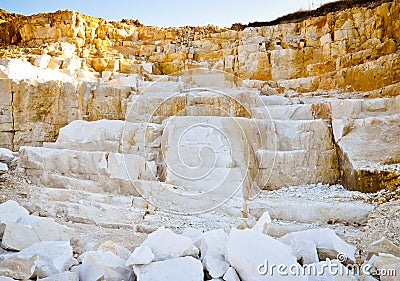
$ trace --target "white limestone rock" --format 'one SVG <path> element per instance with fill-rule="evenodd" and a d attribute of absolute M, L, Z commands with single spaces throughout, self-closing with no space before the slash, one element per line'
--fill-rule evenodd
<path fill-rule="evenodd" d="M 3 235 L 1 246 L 6 249 L 10 250 L 19 251 L 28 247 L 40 241 L 36 235 L 35 231 L 31 227 L 27 226 L 14 222 L 13 222 L 6 225 Z"/>
<path fill-rule="evenodd" d="M 182 233 L 182 235 L 191 239 L 195 247 L 197 247 L 199 250 L 201 247 L 201 243 L 203 239 L 203 234 L 200 230 L 193 228 L 185 228 Z"/>
<path fill-rule="evenodd" d="M 200 261 L 192 257 L 181 257 L 155 262 L 153 262 L 147 265 L 138 266 L 134 266 L 134 271 L 137 277 L 137 281 L 165 281 L 169 280 L 174 281 L 203 281 L 204 279 L 203 267 Z"/>
<path fill-rule="evenodd" d="M 197 257 L 200 251 L 194 246 L 192 241 L 188 238 L 184 236 L 175 234 L 170 230 L 164 227 L 160 227 L 158 230 L 149 235 L 147 239 L 143 242 L 141 246 L 146 246 L 150 248 L 152 252 L 155 256 L 154 261 L 158 261 L 175 258 L 187 256 L 192 256 Z"/>
<path fill-rule="evenodd" d="M 1 276 L 0 277 L 0 281 L 14 281 L 14 279 L 9 277 Z"/>
<path fill-rule="evenodd" d="M 125 266 L 141 265 L 145 265 L 151 263 L 154 259 L 155 257 L 153 253 L 149 247 L 145 246 L 141 246 L 136 248 L 126 262 Z"/>
<path fill-rule="evenodd" d="M 391 254 L 395 256 L 400 257 L 400 247 L 399 247 L 389 240 L 383 237 L 379 240 L 374 242 L 369 246 L 368 251 L 368 258 L 369 258 L 373 255 L 377 255 L 380 253 Z"/>
<path fill-rule="evenodd" d="M 228 235 L 222 229 L 209 231 L 204 233 L 203 238 L 201 245 L 201 259 L 204 266 L 208 271 L 211 277 L 216 278 L 222 277 L 229 268 L 229 264 L 226 259 L 226 246 Z"/>
<path fill-rule="evenodd" d="M 67 272 L 64 272 L 47 277 L 46 278 L 38 279 L 38 281 L 79 281 L 79 274 L 75 272 L 71 272 L 65 271 Z"/>
<path fill-rule="evenodd" d="M 336 234 L 333 230 L 325 228 L 327 229 L 314 229 L 287 234 L 279 239 L 279 240 L 287 245 L 292 249 L 292 253 L 299 259 L 303 259 L 304 264 L 318 263 L 321 260 L 325 260 L 325 258 L 336 259 L 338 254 L 345 255 L 350 260 L 354 262 L 355 260 L 355 247 L 345 242 L 340 238 Z M 317 250 L 325 255 L 324 257 L 318 256 Z"/>
<path fill-rule="evenodd" d="M 11 150 L 4 148 L 0 148 L 0 162 L 4 163 L 8 165 L 16 158 Z"/>
<path fill-rule="evenodd" d="M 228 281 L 240 281 L 240 279 L 235 269 L 231 267 L 226 271 L 226 272 L 223 277 L 223 280 Z"/>
<path fill-rule="evenodd" d="M 0 162 L 0 175 L 4 174 L 8 172 L 8 166 L 5 164 Z"/>
<path fill-rule="evenodd" d="M 69 241 L 70 238 L 66 227 L 57 223 L 51 218 L 46 218 L 29 215 L 24 215 L 17 222 L 6 225 L 3 236 L 2 242 L 2 246 L 11 250 L 22 250 L 37 242 L 44 241 Z"/>
<path fill-rule="evenodd" d="M 105 250 L 99 251 L 93 251 L 84 253 L 81 257 L 82 263 L 81 267 L 79 269 L 80 281 L 86 281 L 109 280 L 107 281 L 133 280 L 132 270 L 125 266 L 125 261 L 116 255 L 109 251 Z"/>
<path fill-rule="evenodd" d="M 378 257 L 374 255 L 368 262 L 374 269 L 379 269 L 377 270 L 381 273 L 380 278 L 380 280 L 385 281 L 396 281 L 398 280 L 398 276 L 400 276 L 400 258 L 393 255 L 389 254 L 380 253 Z"/>
<path fill-rule="evenodd" d="M 9 277 L 15 279 L 22 280 L 29 279 L 33 274 L 35 270 L 38 258 L 37 254 L 28 259 L 20 258 L 17 257 L 6 259 L 0 262 L 0 275 L 2 276 Z"/>
<path fill-rule="evenodd" d="M 29 212 L 15 201 L 11 200 L 10 200 L 0 204 L 0 223 L 2 223 L 17 222 L 19 218 L 23 217 L 21 216 L 29 215 Z"/>
<path fill-rule="evenodd" d="M 270 224 L 271 226 L 272 221 L 268 211 L 265 211 L 258 221 L 257 222 L 252 229 L 256 231 L 260 232 L 264 234 L 267 234 Z"/>
<path fill-rule="evenodd" d="M 327 260 L 321 262 L 308 265 L 305 269 L 305 274 L 307 274 L 309 281 L 318 281 L 322 280 L 327 281 L 355 281 L 359 280 L 352 272 L 337 260 Z"/>
<path fill-rule="evenodd" d="M 69 270 L 72 266 L 76 264 L 76 260 L 73 257 L 73 253 L 72 248 L 69 241 L 42 241 L 34 244 L 24 249 L 20 252 L 16 253 L 8 254 L 0 256 L 0 260 L 6 260 L 12 258 L 31 259 L 36 256 L 38 257 L 35 270 L 31 278 L 42 278 L 54 275 Z"/>
<path fill-rule="evenodd" d="M 100 245 L 97 250 L 106 250 L 111 252 L 119 257 L 124 260 L 126 260 L 131 256 L 131 252 L 126 248 L 122 246 L 111 241 L 107 241 Z"/>
<path fill-rule="evenodd" d="M 278 240 L 253 230 L 249 229 L 242 230 L 232 229 L 228 237 L 227 246 L 227 257 L 230 264 L 237 272 L 241 280 L 245 281 L 268 280 L 307 280 L 307 278 L 303 276 L 297 276 L 290 273 L 289 269 L 294 271 L 301 270 L 301 268 L 296 259 L 292 254 L 290 248 Z M 278 275 L 277 268 L 274 270 L 271 269 L 271 264 L 281 265 L 281 264 L 287 267 L 288 276 Z"/>

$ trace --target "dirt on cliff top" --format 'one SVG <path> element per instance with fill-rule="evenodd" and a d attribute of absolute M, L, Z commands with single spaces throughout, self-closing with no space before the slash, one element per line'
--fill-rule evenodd
<path fill-rule="evenodd" d="M 341 0 L 339 1 L 331 2 L 323 5 L 315 10 L 302 10 L 283 16 L 271 21 L 261 22 L 251 22 L 247 25 L 239 25 L 243 29 L 246 27 L 257 27 L 279 25 L 277 24 L 294 23 L 298 22 L 314 17 L 325 16 L 327 14 L 352 8 L 366 7 L 371 9 L 381 5 L 387 2 L 395 2 L 392 0 Z M 238 23 L 231 26 L 234 29 L 238 27 Z"/>

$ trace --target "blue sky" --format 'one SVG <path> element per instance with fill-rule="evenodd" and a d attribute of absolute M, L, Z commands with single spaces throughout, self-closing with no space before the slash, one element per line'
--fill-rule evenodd
<path fill-rule="evenodd" d="M 28 15 L 37 13 L 68 9 L 77 11 L 94 16 L 104 18 L 108 20 L 120 20 L 124 18 L 139 19 L 143 24 L 167 27 L 170 26 L 180 26 L 187 25 L 198 26 L 210 24 L 229 27 L 233 23 L 239 22 L 246 23 L 254 21 L 262 21 L 271 20 L 283 15 L 289 13 L 302 9 L 317 8 L 323 3 L 331 2 L 334 0 L 203 0 L 199 1 L 167 0 L 149 0 L 145 1 L 125 0 L 99 0 L 95 1 L 91 0 L 1 0 L 0 7 L 8 11 Z"/>

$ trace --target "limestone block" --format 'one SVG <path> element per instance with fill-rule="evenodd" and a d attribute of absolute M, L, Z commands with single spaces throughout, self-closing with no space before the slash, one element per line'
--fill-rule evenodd
<path fill-rule="evenodd" d="M 0 163 L 0 175 L 4 174 L 8 172 L 8 166 L 4 163 Z"/>
<path fill-rule="evenodd" d="M 17 223 L 11 223 L 6 225 L 3 236 L 2 242 L 2 246 L 8 249 L 15 250 L 19 251 L 28 247 L 32 245 L 37 242 L 44 241 L 69 241 L 69 236 L 65 227 L 60 225 L 50 218 L 44 218 L 28 215 L 20 217 Z"/>
<path fill-rule="evenodd" d="M 22 259 L 32 259 L 32 258 L 36 260 L 36 267 L 33 274 L 30 278 L 42 278 L 54 275 L 69 270 L 72 266 L 76 264 L 76 260 L 73 257 L 72 247 L 70 245 L 69 241 L 44 241 L 33 244 L 29 247 L 24 249 L 20 252 L 3 255 L 0 257 L 0 261 L 17 258 Z"/>
<path fill-rule="evenodd" d="M 68 271 L 60 273 L 44 278 L 37 280 L 44 281 L 79 281 L 79 274 L 75 272 L 66 272 Z"/>
<path fill-rule="evenodd" d="M 136 248 L 126 262 L 126 266 L 141 265 L 145 265 L 150 263 L 155 260 L 154 259 L 155 257 L 151 249 L 147 246 L 141 246 Z"/>
<path fill-rule="evenodd" d="M 267 260 L 269 264 L 283 264 L 288 267 L 296 267 L 297 262 L 295 257 L 291 253 L 289 247 L 277 240 L 268 236 L 250 229 L 240 230 L 232 229 L 228 237 L 227 246 L 227 257 L 229 262 L 236 270 L 241 280 L 285 280 L 288 276 L 279 275 L 270 271 L 269 265 L 265 264 Z M 291 280 L 307 280 L 307 277 L 299 275 L 290 275 Z"/>
<path fill-rule="evenodd" d="M 147 163 L 143 157 L 138 155 L 101 152 L 93 152 L 46 148 L 30 147 L 24 147 L 20 149 L 20 167 L 26 169 L 38 170 L 39 174 L 38 182 L 42 182 L 48 180 L 47 173 L 52 174 L 75 177 L 79 179 L 105 179 L 109 178 L 122 179 L 153 179 L 155 175 L 155 167 L 151 162 Z"/>
<path fill-rule="evenodd" d="M 329 229 L 315 229 L 311 230 L 291 233 L 280 238 L 279 240 L 292 248 L 292 253 L 296 256 L 298 260 L 302 258 L 305 264 L 310 264 L 319 262 L 319 260 L 324 260 L 324 258 L 335 259 L 337 258 L 338 254 L 344 254 L 349 260 L 354 262 L 355 258 L 354 254 L 356 249 L 355 247 L 345 242 L 337 236 L 333 230 Z M 318 257 L 317 249 L 329 255 L 325 257 Z"/>
<path fill-rule="evenodd" d="M 199 250 L 195 247 L 190 239 L 184 236 L 175 234 L 171 230 L 161 227 L 156 231 L 149 235 L 147 239 L 142 243 L 141 247 L 148 247 L 154 255 L 153 261 L 159 261 L 171 259 L 188 256 L 198 256 Z"/>
<path fill-rule="evenodd" d="M 103 250 L 99 251 L 90 251 L 85 253 L 81 256 L 82 264 L 79 271 L 80 278 L 78 279 L 85 281 L 98 280 L 103 278 L 106 280 L 133 280 L 133 272 L 129 268 L 125 266 L 125 261 L 111 252 Z"/>
<path fill-rule="evenodd" d="M 200 261 L 195 259 L 191 257 L 181 257 L 157 262 L 153 262 L 147 265 L 137 266 L 134 267 L 134 271 L 138 278 L 138 280 L 146 281 L 157 280 L 163 275 L 164 280 L 175 280 L 196 281 L 200 281 L 204 280 L 203 266 Z"/>
<path fill-rule="evenodd" d="M 247 177 L 247 169 L 252 167 L 250 145 L 252 141 L 249 141 L 252 122 L 244 118 L 204 117 L 175 117 L 169 120 L 164 130 L 162 144 L 162 148 L 166 169 L 166 182 L 176 185 L 182 186 L 188 190 L 194 192 L 198 191 L 225 194 L 229 197 L 237 192 Z"/>
<path fill-rule="evenodd" d="M 6 277 L 10 277 L 10 280 L 24 280 L 30 278 L 33 274 L 35 270 L 38 256 L 34 256 L 28 259 L 18 258 L 12 258 L 4 260 L 0 262 L 0 275 Z M 2 281 L 8 281 L 8 279 L 6 279 Z"/>
<path fill-rule="evenodd" d="M 400 134 L 398 125 L 399 116 L 395 115 L 388 117 L 382 117 L 368 118 L 355 124 L 352 130 L 348 133 L 338 142 L 339 148 L 339 157 L 342 173 L 343 186 L 351 190 L 358 190 L 364 192 L 375 192 L 382 189 L 391 189 L 399 185 L 400 179 L 400 172 L 397 164 L 400 160 L 397 157 L 399 149 L 398 135 Z"/>

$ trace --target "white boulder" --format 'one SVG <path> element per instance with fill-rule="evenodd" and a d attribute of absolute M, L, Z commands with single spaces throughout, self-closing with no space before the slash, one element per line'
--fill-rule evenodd
<path fill-rule="evenodd" d="M 322 281 L 320 280 L 329 281 L 356 281 L 358 280 L 354 274 L 347 268 L 337 260 L 328 260 L 317 263 L 308 265 L 304 268 L 304 272 L 308 277 L 308 281 Z"/>
<path fill-rule="evenodd" d="M 271 226 L 272 221 L 268 211 L 265 211 L 263 214 L 254 226 L 253 229 L 264 234 L 267 234 L 270 224 Z"/>
<path fill-rule="evenodd" d="M 204 233 L 203 238 L 201 245 L 201 259 L 204 266 L 208 271 L 211 277 L 218 278 L 223 276 L 230 266 L 226 259 L 226 246 L 228 235 L 222 229 L 209 231 Z"/>
<path fill-rule="evenodd" d="M 33 256 L 32 258 L 26 259 L 16 257 L 12 258 L 6 259 L 0 262 L 0 275 L 3 276 L 12 278 L 14 278 L 10 280 L 16 279 L 21 280 L 29 279 L 32 276 L 34 272 L 36 267 L 36 263 L 38 259 L 38 256 Z"/>
<path fill-rule="evenodd" d="M 242 281 L 273 280 L 308 280 L 305 276 L 293 274 L 301 270 L 301 266 L 297 262 L 296 258 L 293 256 L 289 247 L 281 242 L 273 238 L 256 231 L 249 229 L 242 230 L 232 229 L 228 237 L 227 246 L 227 257 L 230 264 L 237 272 Z M 281 272 L 277 271 L 279 266 Z"/>
<path fill-rule="evenodd" d="M 10 200 L 0 204 L 0 223 L 4 223 L 6 224 L 9 222 L 17 222 L 22 216 L 29 215 L 29 212 L 15 201 L 11 200 Z"/>
<path fill-rule="evenodd" d="M 391 254 L 395 256 L 400 257 L 400 247 L 399 247 L 389 240 L 383 237 L 379 240 L 374 242 L 369 246 L 368 251 L 368 258 L 369 258 L 373 255 L 377 255 L 380 253 Z"/>
<path fill-rule="evenodd" d="M 99 251 L 93 251 L 84 253 L 81 257 L 82 263 L 79 271 L 80 279 L 82 281 L 86 281 L 109 280 L 107 281 L 133 280 L 132 272 L 129 268 L 125 266 L 125 261 L 116 255 L 109 251 L 105 250 L 101 250 Z"/>
<path fill-rule="evenodd" d="M 151 250 L 148 246 L 141 246 L 136 248 L 126 262 L 126 266 L 141 265 L 145 265 L 150 263 L 154 260 L 155 256 Z"/>
<path fill-rule="evenodd" d="M 9 277 L 1 276 L 0 277 L 0 281 L 14 281 L 14 279 Z"/>
<path fill-rule="evenodd" d="M 340 238 L 336 234 L 333 230 L 325 228 L 327 229 L 314 229 L 303 231 L 290 233 L 280 238 L 279 240 L 287 245 L 292 249 L 292 253 L 299 259 L 303 259 L 304 264 L 308 264 L 317 263 L 321 260 L 325 260 L 327 258 L 336 259 L 340 253 L 341 258 L 346 258 L 354 262 L 355 258 L 354 254 L 356 249 L 355 247 L 345 242 Z M 317 255 L 319 251 L 320 256 Z M 323 258 L 321 255 L 323 253 Z"/>
<path fill-rule="evenodd" d="M 70 272 L 66 271 L 52 276 L 36 280 L 39 281 L 79 281 L 79 275 L 75 272 Z"/>
<path fill-rule="evenodd" d="M 371 271 L 379 272 L 380 274 L 380 280 L 385 281 L 396 281 L 398 280 L 398 276 L 400 276 L 400 258 L 393 255 L 389 254 L 380 253 L 379 256 L 372 256 L 368 263 L 372 266 L 373 270 Z"/>
<path fill-rule="evenodd" d="M 146 246 L 150 248 L 155 257 L 153 261 L 158 261 L 175 258 L 187 256 L 193 256 L 198 257 L 199 251 L 193 244 L 192 240 L 182 235 L 178 235 L 174 233 L 170 230 L 164 227 L 160 227 L 158 230 L 150 234 L 147 239 L 143 242 L 141 246 Z"/>
<path fill-rule="evenodd" d="M 4 174 L 8 172 L 8 166 L 5 164 L 0 162 L 0 175 Z"/>
<path fill-rule="evenodd" d="M 38 257 L 35 270 L 32 276 L 33 278 L 37 277 L 42 278 L 50 276 L 69 270 L 72 266 L 76 264 L 76 261 L 73 257 L 73 253 L 72 248 L 69 241 L 42 241 L 34 244 L 24 249 L 20 252 L 11 254 L 7 254 L 0 257 L 0 259 L 5 260 L 14 258 L 27 259 L 31 259 L 36 256 Z"/>
<path fill-rule="evenodd" d="M 57 223 L 51 218 L 46 218 L 29 215 L 21 216 L 16 223 L 7 224 L 4 231 L 2 242 L 3 247 L 13 250 L 21 250 L 28 247 L 33 244 L 42 241 L 69 241 L 70 238 L 66 227 Z"/>
<path fill-rule="evenodd" d="M 226 272 L 223 277 L 223 280 L 228 281 L 240 281 L 240 279 L 235 269 L 231 267 L 226 271 Z"/>
<path fill-rule="evenodd" d="M 147 265 L 134 266 L 134 270 L 138 281 L 169 281 L 167 280 L 176 281 L 203 281 L 204 279 L 203 267 L 200 261 L 192 257 L 181 257 L 155 262 L 153 262 Z"/>
<path fill-rule="evenodd" d="M 188 227 L 190 228 L 185 228 L 182 233 L 182 235 L 187 237 L 191 239 L 195 247 L 197 247 L 199 250 L 201 247 L 201 243 L 203 239 L 203 234 L 200 230 L 193 228 L 192 228 Z"/>
<path fill-rule="evenodd" d="M 0 162 L 4 163 L 8 165 L 16 158 L 11 150 L 4 148 L 0 148 Z"/>
<path fill-rule="evenodd" d="M 119 257 L 124 260 L 126 260 L 130 257 L 131 253 L 128 249 L 122 246 L 111 241 L 107 241 L 100 245 L 97 250 L 106 250 L 111 252 Z"/>

